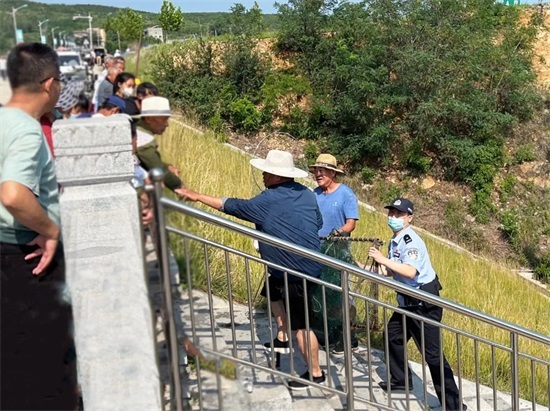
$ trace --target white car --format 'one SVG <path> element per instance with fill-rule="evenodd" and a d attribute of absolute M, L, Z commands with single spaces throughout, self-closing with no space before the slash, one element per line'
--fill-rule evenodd
<path fill-rule="evenodd" d="M 58 51 L 57 53 L 59 57 L 60 72 L 68 78 L 76 77 L 81 78 L 79 77 L 86 78 L 86 69 L 85 64 L 82 59 L 79 53 L 75 51 Z"/>

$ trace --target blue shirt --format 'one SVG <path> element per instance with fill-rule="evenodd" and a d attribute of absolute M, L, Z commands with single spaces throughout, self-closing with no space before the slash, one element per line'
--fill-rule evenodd
<path fill-rule="evenodd" d="M 411 286 L 417 288 L 434 280 L 436 276 L 429 257 L 425 243 L 410 226 L 402 230 L 398 236 L 394 236 L 390 241 L 388 258 L 394 261 L 412 266 L 417 270 L 415 277 L 411 279 L 396 273 L 389 270 L 392 274 L 395 280 Z M 399 293 L 398 300 L 400 306 L 404 305 L 399 299 Z"/>
<path fill-rule="evenodd" d="M 257 196 L 248 200 L 229 198 L 224 201 L 223 211 L 229 214 L 255 224 L 257 229 L 263 232 L 315 251 L 320 251 L 320 244 L 318 232 L 322 225 L 322 218 L 313 192 L 306 187 L 294 181 L 290 181 L 270 187 Z M 320 277 L 321 264 L 309 259 L 264 243 L 260 242 L 259 245 L 261 257 L 270 262 L 278 264 L 314 277 Z M 281 271 L 268 268 L 269 273 L 276 278 L 283 279 L 284 275 Z M 291 282 L 302 281 L 297 277 L 289 275 L 287 279 Z"/>
<path fill-rule="evenodd" d="M 334 192 L 327 194 L 323 193 L 322 187 L 317 187 L 314 191 L 323 220 L 323 225 L 319 232 L 320 237 L 327 237 L 333 229 L 339 229 L 345 225 L 347 219 L 359 220 L 359 215 L 357 198 L 353 191 L 346 184 L 340 184 Z"/>

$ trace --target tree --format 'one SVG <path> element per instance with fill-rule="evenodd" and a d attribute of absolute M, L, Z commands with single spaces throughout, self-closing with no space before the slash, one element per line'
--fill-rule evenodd
<path fill-rule="evenodd" d="M 159 24 L 163 30 L 165 34 L 164 39 L 166 41 L 169 32 L 176 32 L 183 28 L 184 24 L 184 19 L 183 14 L 180 7 L 176 9 L 172 2 L 167 0 L 163 0 L 163 5 L 162 5 L 159 17 Z"/>
<path fill-rule="evenodd" d="M 119 11 L 118 16 L 114 20 L 114 27 L 119 31 L 121 38 L 131 41 L 138 41 L 142 37 L 144 29 L 144 23 L 142 15 L 133 10 L 129 8 L 124 9 Z"/>
<path fill-rule="evenodd" d="M 241 3 L 236 3 L 230 8 L 231 14 L 227 17 L 228 21 L 228 24 L 231 34 L 238 36 L 244 35 L 248 37 L 258 36 L 264 29 L 264 24 L 262 11 L 255 0 L 253 7 L 248 10 Z"/>

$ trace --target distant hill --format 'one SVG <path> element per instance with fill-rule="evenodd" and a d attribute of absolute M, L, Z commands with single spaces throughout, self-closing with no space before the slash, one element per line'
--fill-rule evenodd
<path fill-rule="evenodd" d="M 11 10 L 25 4 L 29 6 L 18 11 L 16 15 L 18 28 L 23 30 L 25 41 L 39 41 L 40 37 L 38 25 L 39 21 L 50 20 L 42 26 L 43 34 L 46 34 L 48 43 L 51 43 L 51 28 L 58 27 L 54 32 L 64 31 L 68 33 L 88 29 L 88 21 L 84 19 L 72 20 L 73 15 L 86 15 L 90 13 L 93 19 L 93 27 L 103 28 L 107 19 L 116 15 L 121 8 L 88 4 L 84 5 L 55 5 L 25 0 L 1 0 L 0 6 L 0 54 L 6 53 L 14 44 L 14 31 Z M 185 26 L 178 34 L 182 36 L 197 35 L 222 34 L 224 18 L 230 13 L 215 12 L 217 13 L 184 13 L 185 21 Z M 277 16 L 273 14 L 265 14 L 264 19 L 267 31 L 275 31 L 278 26 Z M 138 11 L 144 18 L 146 27 L 158 24 L 158 14 L 154 13 Z"/>

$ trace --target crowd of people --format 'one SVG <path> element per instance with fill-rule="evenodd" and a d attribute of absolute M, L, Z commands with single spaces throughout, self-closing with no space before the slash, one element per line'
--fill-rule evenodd
<path fill-rule="evenodd" d="M 123 57 L 105 56 L 105 71 L 98 79 L 91 102 L 83 92 L 83 86 L 76 81 L 66 81 L 61 77 L 56 52 L 40 42 L 17 45 L 8 55 L 6 69 L 12 92 L 11 100 L 0 111 L 0 164 L 1 344 L 1 409 L 75 410 L 78 400 L 73 340 L 70 330 L 72 318 L 70 304 L 61 296 L 64 285 L 63 247 L 60 243 L 60 231 L 58 184 L 55 177 L 52 124 L 59 119 L 82 119 L 118 115 L 130 122 L 129 132 L 135 157 L 135 177 L 144 182 L 150 169 L 161 166 L 165 173 L 164 185 L 186 201 L 196 201 L 255 224 L 258 230 L 317 252 L 323 251 L 332 237 L 349 236 L 355 229 L 359 215 L 356 196 L 350 188 L 337 180 L 343 173 L 333 155 L 323 154 L 309 167 L 319 186 L 313 191 L 294 180 L 309 174 L 295 167 L 292 155 L 286 151 L 271 150 L 264 159 L 251 159 L 251 165 L 262 171 L 266 190 L 251 199 L 219 197 L 198 193 L 185 186 L 176 167 L 163 161 L 156 138 L 166 131 L 171 114 L 170 103 L 152 83 L 138 83 L 134 75 L 126 72 Z M 318 284 L 271 267 L 261 293 L 269 302 L 277 324 L 277 333 L 273 341 L 264 343 L 266 351 L 288 354 L 290 333 L 294 333 L 307 368 L 299 377 L 288 382 L 289 389 L 305 390 L 311 381 L 322 385 L 327 377 L 319 362 L 319 345 L 316 333 L 307 327 L 312 310 L 312 297 Z M 381 389 L 395 391 L 412 388 L 411 373 L 405 362 L 405 346 L 411 336 L 418 347 L 424 340 L 426 357 L 438 397 L 448 410 L 465 410 L 466 406 L 458 402 L 459 395 L 452 371 L 443 354 L 438 328 L 396 313 L 389 321 L 388 329 L 390 381 L 381 383 Z M 397 281 L 437 295 L 441 288 L 424 243 L 411 226 L 414 210 L 412 202 L 405 198 L 397 198 L 388 205 L 388 225 L 393 234 L 387 256 L 374 247 L 368 254 Z M 306 274 L 307 278 L 320 278 L 324 269 L 321 264 L 297 254 L 260 242 L 259 251 L 264 260 Z M 438 322 L 442 316 L 442 308 L 398 293 L 398 307 Z M 144 224 L 151 223 L 153 216 L 145 193 L 142 198 Z M 344 354 L 343 334 L 340 330 L 333 352 L 338 355 Z M 358 340 L 352 334 L 352 348 L 358 347 Z M 352 320 L 355 316 L 354 302 L 350 300 Z"/>

